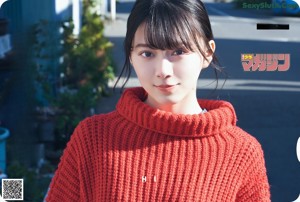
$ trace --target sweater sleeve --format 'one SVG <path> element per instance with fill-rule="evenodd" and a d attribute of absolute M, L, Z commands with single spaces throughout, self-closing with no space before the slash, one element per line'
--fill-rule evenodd
<path fill-rule="evenodd" d="M 263 151 L 261 146 L 255 138 L 251 143 L 247 148 L 245 152 L 245 158 L 246 166 L 243 173 L 243 181 L 238 193 L 236 202 L 270 202 L 270 189 L 267 176 L 265 164 Z"/>
<path fill-rule="evenodd" d="M 47 195 L 46 202 L 69 202 L 80 201 L 80 191 L 79 170 L 78 172 L 79 164 L 78 148 L 79 146 L 79 127 L 78 125 L 70 139 L 67 145 L 66 149 L 64 151 L 57 169 L 51 182 L 49 191 Z"/>

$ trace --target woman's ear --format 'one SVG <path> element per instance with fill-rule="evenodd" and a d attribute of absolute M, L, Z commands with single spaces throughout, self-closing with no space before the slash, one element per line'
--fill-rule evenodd
<path fill-rule="evenodd" d="M 133 66 L 132 63 L 132 57 L 131 57 L 133 49 L 132 46 L 130 52 L 129 57 L 129 61 L 131 65 L 132 66 Z"/>
<path fill-rule="evenodd" d="M 206 60 L 204 57 L 203 64 L 202 68 L 207 68 L 211 62 L 213 58 L 213 55 L 215 51 L 216 45 L 214 41 L 215 40 L 211 40 L 208 42 L 210 49 L 206 50 L 205 54 Z"/>

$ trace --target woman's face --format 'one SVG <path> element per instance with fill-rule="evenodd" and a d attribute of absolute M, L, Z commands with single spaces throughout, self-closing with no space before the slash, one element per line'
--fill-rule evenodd
<path fill-rule="evenodd" d="M 194 52 L 187 50 L 183 47 L 175 50 L 169 50 L 151 49 L 145 40 L 144 29 L 144 23 L 136 31 L 132 46 L 132 50 L 130 59 L 140 82 L 143 88 L 147 91 L 148 95 L 146 102 L 151 106 L 155 107 L 178 104 L 189 104 L 189 101 L 196 98 L 196 90 L 198 78 L 202 69 L 207 67 L 212 59 L 211 55 L 207 56 L 208 61 L 204 60 L 204 59 L 200 52 Z M 214 50 L 214 42 L 210 41 L 211 48 Z"/>

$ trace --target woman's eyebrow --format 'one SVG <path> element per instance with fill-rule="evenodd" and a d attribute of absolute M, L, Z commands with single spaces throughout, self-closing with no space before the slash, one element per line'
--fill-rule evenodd
<path fill-rule="evenodd" d="M 148 44 L 138 43 L 140 44 L 135 45 L 134 48 L 150 48 L 152 47 Z"/>
<path fill-rule="evenodd" d="M 133 49 L 142 48 L 156 49 L 157 48 L 152 48 L 154 47 L 150 45 L 145 43 L 139 43 L 135 45 L 132 49 L 133 51 Z M 180 45 L 179 43 L 178 49 L 182 49 L 180 48 L 186 49 L 186 47 L 182 42 Z M 176 49 L 178 48 L 173 48 Z"/>

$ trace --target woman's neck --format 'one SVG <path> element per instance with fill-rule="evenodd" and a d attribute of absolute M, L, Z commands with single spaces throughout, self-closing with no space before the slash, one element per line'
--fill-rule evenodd
<path fill-rule="evenodd" d="M 197 100 L 196 96 L 192 97 L 189 97 L 185 99 L 178 103 L 173 103 L 161 104 L 156 102 L 153 98 L 149 97 L 144 101 L 145 103 L 154 108 L 156 108 L 164 111 L 173 113 L 174 114 L 199 114 L 203 112 L 203 110 L 200 106 Z"/>

